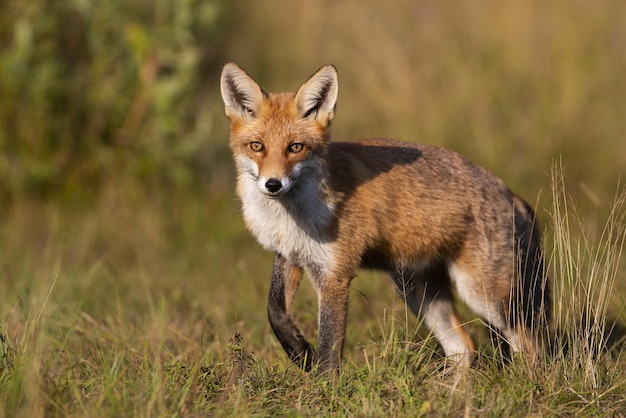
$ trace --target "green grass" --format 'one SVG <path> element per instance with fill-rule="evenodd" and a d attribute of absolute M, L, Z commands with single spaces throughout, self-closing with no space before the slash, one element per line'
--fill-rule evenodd
<path fill-rule="evenodd" d="M 0 416 L 329 416 L 597 416 L 626 415 L 625 305 L 626 271 L 623 254 L 626 209 L 620 180 L 626 167 L 624 101 L 626 95 L 625 2 L 520 1 L 396 1 L 393 8 L 382 2 L 269 0 L 261 2 L 215 0 L 95 2 L 36 2 L 9 0 L 0 6 Z M 344 364 L 336 381 L 321 381 L 296 369 L 286 358 L 267 323 L 266 304 L 272 259 L 245 230 L 234 194 L 234 177 L 218 83 L 220 67 L 227 60 L 236 60 L 268 91 L 294 90 L 320 65 L 333 62 L 339 69 L 340 93 L 333 133 L 334 140 L 384 136 L 453 148 L 494 172 L 538 209 L 554 292 L 554 321 L 546 358 L 534 368 L 521 356 L 504 363 L 499 348 L 491 345 L 488 329 L 461 305 L 462 315 L 480 348 L 473 368 L 464 376 L 442 374 L 444 362 L 436 344 L 400 301 L 388 279 L 366 271 L 353 281 Z M 316 340 L 317 297 L 306 281 L 296 299 L 295 319 L 312 342 Z"/>
<path fill-rule="evenodd" d="M 320 380 L 291 365 L 273 336 L 266 319 L 265 305 L 272 255 L 263 252 L 243 228 L 235 199 L 230 195 L 209 199 L 180 195 L 175 202 L 128 187 L 132 194 L 106 193 L 92 209 L 23 202 L 13 208 L 0 229 L 3 246 L 0 258 L 1 283 L 0 408 L 6 416 L 139 416 L 326 415 L 413 416 L 446 415 L 522 416 L 533 415 L 608 415 L 626 412 L 623 394 L 626 389 L 624 345 L 626 319 L 623 312 L 624 268 L 620 261 L 625 237 L 626 193 L 618 194 L 602 236 L 587 235 L 566 193 L 559 173 L 554 176 L 553 204 L 547 238 L 555 304 L 555 323 L 550 338 L 550 353 L 534 368 L 521 356 L 507 363 L 491 344 L 484 328 L 467 309 L 463 314 L 480 347 L 474 366 L 466 375 L 443 374 L 444 359 L 425 329 L 408 313 L 387 279 L 376 273 L 363 273 L 353 284 L 344 367 L 335 381 Z M 295 317 L 311 340 L 315 338 L 316 306 L 312 288 L 306 283 L 297 300 Z"/>

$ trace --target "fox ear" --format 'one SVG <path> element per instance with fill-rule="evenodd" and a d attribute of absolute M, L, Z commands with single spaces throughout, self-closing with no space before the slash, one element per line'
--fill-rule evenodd
<path fill-rule="evenodd" d="M 295 102 L 302 117 L 314 119 L 326 125 L 333 119 L 338 93 L 338 81 L 336 68 L 331 65 L 326 65 L 322 67 L 305 82 L 296 93 Z"/>
<path fill-rule="evenodd" d="M 236 64 L 231 62 L 224 65 L 220 82 L 221 95 L 225 105 L 225 113 L 230 118 L 237 118 L 256 117 L 260 107 L 264 99 L 264 93 L 257 83 L 240 67 Z"/>

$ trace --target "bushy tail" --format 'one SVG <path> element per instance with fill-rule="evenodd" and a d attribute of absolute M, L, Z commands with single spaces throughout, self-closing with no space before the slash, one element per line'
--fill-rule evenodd
<path fill-rule="evenodd" d="M 512 303 L 511 316 L 510 320 L 515 323 L 523 325 L 529 330 L 540 333 L 544 331 L 550 321 L 551 303 L 551 296 L 540 235 L 537 227 L 535 213 L 531 207 L 519 197 L 515 197 L 515 235 L 516 247 L 515 251 L 518 268 L 519 283 L 515 286 L 516 290 Z"/>

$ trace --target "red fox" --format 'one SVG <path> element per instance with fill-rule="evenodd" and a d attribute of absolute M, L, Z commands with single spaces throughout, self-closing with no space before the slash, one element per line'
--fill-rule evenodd
<path fill-rule="evenodd" d="M 230 145 L 237 170 L 237 189 L 246 225 L 262 245 L 275 253 L 269 296 L 268 315 L 274 333 L 291 360 L 308 371 L 314 366 L 321 372 L 339 369 L 346 326 L 349 285 L 361 267 L 387 271 L 412 312 L 422 318 L 453 363 L 469 365 L 474 351 L 473 341 L 463 327 L 454 307 L 453 291 L 488 323 L 502 332 L 513 351 L 525 351 L 534 356 L 540 347 L 537 331 L 547 322 L 550 300 L 540 239 L 531 207 L 507 188 L 501 180 L 453 151 L 387 139 L 365 139 L 350 143 L 329 141 L 329 129 L 335 110 L 339 87 L 335 66 L 324 65 L 294 93 L 267 93 L 237 64 L 227 63 L 222 70 L 220 86 L 226 114 L 230 120 Z M 292 303 L 304 272 L 308 274 L 318 294 L 318 350 L 307 341 L 291 316 Z"/>

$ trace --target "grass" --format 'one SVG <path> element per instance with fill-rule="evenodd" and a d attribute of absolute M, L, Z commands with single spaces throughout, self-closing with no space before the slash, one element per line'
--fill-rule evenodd
<path fill-rule="evenodd" d="M 623 414 L 626 410 L 623 394 L 626 389 L 624 345 L 626 319 L 623 312 L 624 268 L 621 259 L 625 236 L 626 192 L 619 193 L 601 236 L 587 235 L 563 186 L 563 177 L 557 173 L 553 180 L 553 204 L 547 239 L 555 301 L 555 326 L 550 338 L 552 350 L 538 366 L 531 368 L 524 357 L 515 357 L 508 363 L 490 343 L 483 326 L 466 311 L 464 315 L 480 347 L 474 366 L 466 375 L 442 374 L 443 360 L 431 337 L 406 310 L 387 280 L 374 273 L 365 273 L 355 281 L 351 302 L 345 362 L 336 382 L 315 379 L 290 364 L 272 334 L 265 316 L 265 303 L 272 256 L 262 251 L 243 228 L 232 196 L 207 201 L 193 196 L 179 196 L 178 204 L 138 189 L 127 195 L 110 191 L 92 209 L 23 202 L 8 215 L 0 230 L 3 246 L 0 258 L 2 275 L 0 338 L 0 410 L 7 416 L 116 416 L 347 415 L 390 416 L 473 415 L 495 416 Z M 315 336 L 315 297 L 307 284 L 297 299 L 296 318 L 311 339 Z M 205 233 L 202 225 L 211 225 L 211 234 Z"/>
<path fill-rule="evenodd" d="M 76 2 L 31 4 L 22 0 L 10 0 L 0 15 L 0 100 L 0 257 L 0 416 L 329 416 L 625 416 L 626 362 L 624 357 L 626 273 L 623 254 L 626 209 L 624 188 L 615 186 L 625 166 L 623 103 L 626 96 L 625 2 L 536 1 L 397 1 L 392 8 L 381 2 L 268 0 L 263 2 L 160 0 L 150 7 L 139 1 L 101 5 Z M 488 168 L 536 206 L 542 224 L 554 296 L 554 323 L 545 360 L 532 368 L 522 356 L 505 363 L 499 347 L 491 345 L 488 330 L 463 306 L 462 315 L 480 348 L 474 365 L 465 376 L 443 375 L 440 350 L 415 318 L 405 310 L 388 279 L 364 271 L 353 283 L 343 369 L 335 382 L 317 380 L 291 365 L 271 332 L 265 313 L 272 259 L 245 230 L 234 194 L 233 171 L 217 82 L 221 64 L 230 59 L 239 63 L 269 91 L 294 89 L 324 62 L 338 66 L 341 90 L 333 133 L 335 141 L 377 135 L 449 147 Z M 304 283 L 295 304 L 296 321 L 313 342 L 316 336 L 316 298 L 310 284 Z M 561 161 L 550 175 L 555 158 Z"/>

